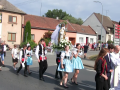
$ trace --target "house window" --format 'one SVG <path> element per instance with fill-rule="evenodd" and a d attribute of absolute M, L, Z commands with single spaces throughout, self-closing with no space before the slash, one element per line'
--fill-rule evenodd
<path fill-rule="evenodd" d="M 101 35 L 98 35 L 98 40 L 101 40 Z"/>
<path fill-rule="evenodd" d="M 92 45 L 93 41 L 93 38 L 90 38 L 90 42 Z"/>
<path fill-rule="evenodd" d="M 34 40 L 35 39 L 35 35 L 33 34 L 31 34 L 31 40 Z"/>
<path fill-rule="evenodd" d="M 9 22 L 13 23 L 17 23 L 17 17 L 15 16 L 9 16 Z"/>
<path fill-rule="evenodd" d="M 83 43 L 83 37 L 80 37 L 79 40 L 80 43 Z"/>
<path fill-rule="evenodd" d="M 16 33 L 8 33 L 8 41 L 14 41 L 15 43 L 16 39 Z"/>

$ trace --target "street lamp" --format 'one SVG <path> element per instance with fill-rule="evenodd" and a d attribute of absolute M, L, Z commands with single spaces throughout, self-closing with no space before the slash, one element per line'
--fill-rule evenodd
<path fill-rule="evenodd" d="M 99 48 L 102 48 L 102 31 L 103 19 L 103 4 L 99 1 L 93 1 L 96 3 L 100 3 L 102 6 L 102 20 L 101 25 L 102 23 L 101 28 L 101 47 Z"/>

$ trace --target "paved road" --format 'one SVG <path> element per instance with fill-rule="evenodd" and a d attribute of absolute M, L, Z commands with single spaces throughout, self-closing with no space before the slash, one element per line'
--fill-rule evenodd
<path fill-rule="evenodd" d="M 54 74 L 56 69 L 55 59 L 55 55 L 47 55 L 48 57 L 48 64 L 49 66 L 44 76 L 45 78 L 45 82 L 39 80 L 38 77 L 38 64 L 36 59 L 33 55 L 33 64 L 34 65 L 30 66 L 30 68 L 33 73 L 28 77 L 24 77 L 23 74 L 23 69 L 20 73 L 18 77 L 16 74 L 16 71 L 13 70 L 12 65 L 11 57 L 10 52 L 7 52 L 7 58 L 6 56 L 5 61 L 6 67 L 2 67 L 2 71 L 0 73 L 0 90 L 67 90 L 63 88 L 64 87 L 59 86 L 59 80 L 55 80 L 54 78 Z M 80 70 L 80 73 L 78 77 L 78 81 L 79 85 L 77 86 L 70 83 L 70 80 L 69 80 L 68 85 L 69 86 L 68 90 L 95 90 L 95 85 L 94 78 L 95 74 L 94 70 L 87 68 L 83 69 L 85 70 Z M 69 75 L 69 79 L 71 78 L 73 74 L 74 73 L 70 73 Z M 19 67 L 19 64 L 17 64 L 17 67 Z"/>

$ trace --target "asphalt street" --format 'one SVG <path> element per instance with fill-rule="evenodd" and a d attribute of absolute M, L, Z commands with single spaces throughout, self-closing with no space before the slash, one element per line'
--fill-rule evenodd
<path fill-rule="evenodd" d="M 10 52 L 7 52 L 7 56 L 5 58 L 5 63 L 6 67 L 2 67 L 2 71 L 0 73 L 0 90 L 67 90 L 63 87 L 59 86 L 59 80 L 56 80 L 54 77 L 56 68 L 55 55 L 53 54 L 49 54 L 47 55 L 48 59 L 48 67 L 47 71 L 46 71 L 44 76 L 45 80 L 45 82 L 39 80 L 38 74 L 39 66 L 36 58 L 35 57 L 34 55 L 33 58 L 33 64 L 34 65 L 30 66 L 30 70 L 32 71 L 32 74 L 27 77 L 24 77 L 23 74 L 23 69 L 21 70 L 19 75 L 16 75 L 16 71 L 13 69 L 12 64 L 12 58 Z M 71 84 L 70 80 L 73 74 L 74 73 L 70 73 L 69 75 L 68 86 L 69 86 L 68 90 L 95 90 L 95 82 L 94 78 L 95 74 L 95 71 L 90 68 L 86 68 L 85 66 L 85 69 L 81 70 L 80 71 L 78 78 L 78 84 L 80 85 L 75 85 Z M 18 68 L 20 64 L 18 61 L 17 68 Z"/>

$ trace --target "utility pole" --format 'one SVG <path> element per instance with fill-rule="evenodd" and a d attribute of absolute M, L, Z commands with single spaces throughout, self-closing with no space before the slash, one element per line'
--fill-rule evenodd
<path fill-rule="evenodd" d="M 41 15 L 42 5 L 42 1 L 41 3 L 40 10 L 40 17 Z"/>

